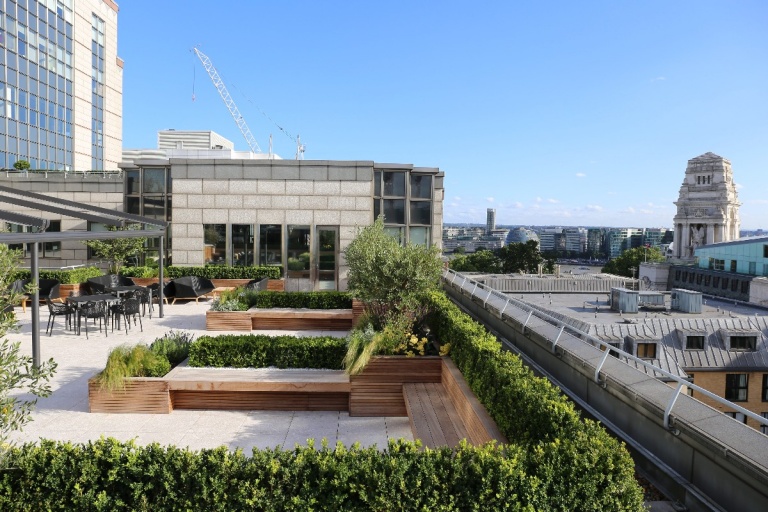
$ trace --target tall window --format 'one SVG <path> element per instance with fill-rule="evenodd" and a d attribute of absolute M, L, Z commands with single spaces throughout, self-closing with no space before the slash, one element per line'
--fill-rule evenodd
<path fill-rule="evenodd" d="M 688 335 L 686 338 L 686 343 L 685 350 L 704 350 L 705 336 L 701 335 Z"/>
<path fill-rule="evenodd" d="M 287 276 L 294 278 L 309 278 L 310 264 L 310 226 L 301 226 L 289 225 L 287 228 Z"/>
<path fill-rule="evenodd" d="M 430 245 L 431 237 L 433 191 L 433 176 L 426 174 L 415 174 L 402 171 L 374 171 L 374 218 L 384 215 L 384 222 L 387 232 L 396 237 L 402 243 L 408 241 L 418 244 Z"/>
<path fill-rule="evenodd" d="M 124 206 L 125 212 L 171 222 L 172 199 L 170 184 L 170 169 L 161 167 L 145 168 L 126 170 L 125 175 L 124 189 L 125 201 Z M 146 253 L 139 258 L 139 263 L 152 266 L 157 264 L 159 257 L 159 239 L 149 239 L 145 246 Z M 163 248 L 166 266 L 172 263 L 171 247 L 171 230 L 169 225 L 164 238 L 165 243 Z"/>
<path fill-rule="evenodd" d="M 282 265 L 282 225 L 259 225 L 259 265 Z"/>
<path fill-rule="evenodd" d="M 204 236 L 204 263 L 207 265 L 226 265 L 227 261 L 227 257 L 226 250 L 227 246 L 226 239 L 226 224 L 203 224 Z"/>
<path fill-rule="evenodd" d="M 762 387 L 761 397 L 762 401 L 767 402 L 768 402 L 768 374 L 763 374 Z"/>
<path fill-rule="evenodd" d="M 97 16 L 92 15 L 92 38 L 91 45 L 92 57 L 91 61 L 92 67 L 92 106 L 91 110 L 92 148 L 92 169 L 103 169 L 104 161 L 104 142 L 103 138 L 104 126 L 105 46 L 105 22 Z"/>
<path fill-rule="evenodd" d="M 748 374 L 726 374 L 725 399 L 736 402 L 747 401 L 748 397 Z"/>
<path fill-rule="evenodd" d="M 254 243 L 254 225 L 246 225 L 232 224 L 231 244 L 232 264 L 236 266 L 252 266 L 254 263 L 254 255 L 253 251 Z"/>
<path fill-rule="evenodd" d="M 639 358 L 648 359 L 652 359 L 656 358 L 657 343 L 637 343 L 637 352 L 636 356 Z"/>
<path fill-rule="evenodd" d="M 54 241 L 52 242 L 45 242 L 43 245 L 43 255 L 47 257 L 58 256 L 59 252 L 61 249 L 61 241 Z M 61 232 L 61 220 L 51 220 L 47 229 L 46 232 L 52 233 L 53 232 Z"/>

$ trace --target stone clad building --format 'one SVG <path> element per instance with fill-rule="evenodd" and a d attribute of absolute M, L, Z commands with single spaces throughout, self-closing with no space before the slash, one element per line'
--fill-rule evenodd
<path fill-rule="evenodd" d="M 679 198 L 676 203 L 677 213 L 674 218 L 674 246 L 673 259 L 693 259 L 695 249 L 704 245 L 734 240 L 739 237 L 740 223 L 738 210 L 740 205 L 734 181 L 730 161 L 713 153 L 709 152 L 688 161 L 684 180 L 679 193 Z"/>

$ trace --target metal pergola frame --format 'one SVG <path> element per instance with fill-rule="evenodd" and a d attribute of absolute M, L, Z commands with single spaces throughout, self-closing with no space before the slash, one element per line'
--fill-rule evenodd
<path fill-rule="evenodd" d="M 163 250 L 164 239 L 168 222 L 164 221 L 57 198 L 41 194 L 13 189 L 9 187 L 0 186 L 0 202 L 44 212 L 57 214 L 123 228 L 130 224 L 141 224 L 141 229 L 95 232 L 85 231 L 45 232 L 49 224 L 49 220 L 29 215 L 0 209 L 0 220 L 12 223 L 36 228 L 36 232 L 10 233 L 0 232 L 0 243 L 7 244 L 28 243 L 32 245 L 31 258 L 31 279 L 35 286 L 31 307 L 32 321 L 32 346 L 33 364 L 38 367 L 41 361 L 40 350 L 39 285 L 39 244 L 43 242 L 70 240 L 107 240 L 127 238 L 159 238 L 159 317 L 163 318 L 163 283 L 164 279 Z"/>

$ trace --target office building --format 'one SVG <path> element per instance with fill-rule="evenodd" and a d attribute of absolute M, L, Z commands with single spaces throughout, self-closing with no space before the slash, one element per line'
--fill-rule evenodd
<path fill-rule="evenodd" d="M 116 169 L 121 158 L 122 144 L 122 84 L 123 62 L 117 55 L 117 5 L 110 0 L 68 0 L 24 1 L 6 0 L 0 22 L 0 168 L 12 168 L 18 160 L 28 161 L 32 169 L 63 170 Z"/>
<path fill-rule="evenodd" d="M 486 230 L 486 234 L 490 235 L 496 228 L 496 210 L 494 209 L 488 208 L 487 211 Z"/>

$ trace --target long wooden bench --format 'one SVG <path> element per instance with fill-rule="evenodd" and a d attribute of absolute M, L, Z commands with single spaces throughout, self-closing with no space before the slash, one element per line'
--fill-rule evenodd
<path fill-rule="evenodd" d="M 166 377 L 173 409 L 261 410 L 330 411 L 347 411 L 349 407 L 350 382 L 348 377 L 343 371 L 283 370 L 270 368 L 256 369 L 221 369 L 177 367 Z"/>
<path fill-rule="evenodd" d="M 421 440 L 424 447 L 435 448 L 441 446 L 456 446 L 463 438 L 472 444 L 479 445 L 495 440 L 501 443 L 507 443 L 506 439 L 490 416 L 474 395 L 458 369 L 450 359 L 443 357 L 441 383 L 403 383 L 403 394 L 414 437 Z"/>
<path fill-rule="evenodd" d="M 353 327 L 355 315 L 352 309 L 334 309 L 330 310 L 310 309 L 276 308 L 252 308 L 247 311 L 226 312 L 210 311 L 206 312 L 206 330 L 240 330 L 244 331 L 257 330 L 324 330 L 347 331 Z"/>

